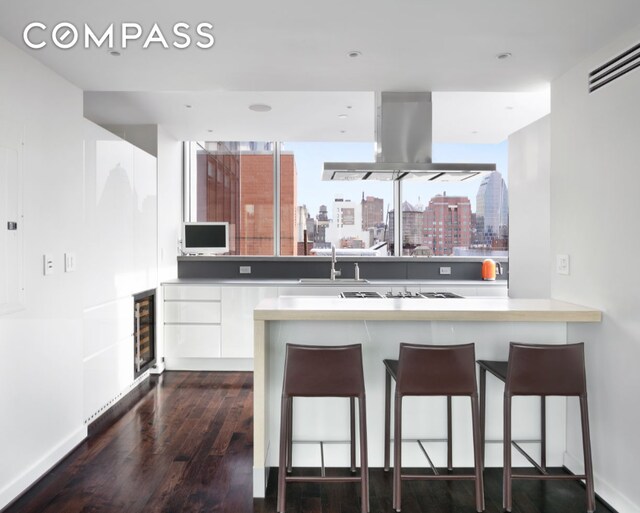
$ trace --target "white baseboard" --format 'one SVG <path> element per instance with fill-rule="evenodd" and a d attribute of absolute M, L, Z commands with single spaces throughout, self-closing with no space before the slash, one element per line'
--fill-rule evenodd
<path fill-rule="evenodd" d="M 596 494 L 617 511 L 621 513 L 640 513 L 640 507 L 636 504 L 632 503 L 625 495 L 598 476 L 597 472 L 594 472 L 594 485 Z M 575 474 L 584 474 L 584 465 L 582 459 L 577 459 L 565 452 L 564 455 L 564 464 L 569 470 Z"/>
<path fill-rule="evenodd" d="M 87 437 L 87 427 L 83 425 L 53 448 L 39 460 L 0 490 L 0 510 L 12 502 L 65 457 L 71 451 Z"/>
<path fill-rule="evenodd" d="M 175 358 L 165 357 L 165 362 L 166 370 L 181 371 L 253 371 L 253 358 Z"/>

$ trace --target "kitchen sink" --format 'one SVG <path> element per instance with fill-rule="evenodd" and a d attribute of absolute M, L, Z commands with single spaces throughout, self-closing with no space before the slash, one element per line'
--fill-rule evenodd
<path fill-rule="evenodd" d="M 305 284 L 305 283 L 310 284 L 355 284 L 360 283 L 365 284 L 370 282 L 365 279 L 358 279 L 358 280 L 351 278 L 336 278 L 334 281 L 329 278 L 302 278 L 298 280 L 298 283 Z"/>

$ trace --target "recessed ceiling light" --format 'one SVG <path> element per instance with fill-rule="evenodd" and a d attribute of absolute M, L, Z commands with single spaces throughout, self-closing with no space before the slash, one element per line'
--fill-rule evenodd
<path fill-rule="evenodd" d="M 188 104 L 185 104 L 185 108 L 189 109 L 192 108 L 192 105 Z"/>
<path fill-rule="evenodd" d="M 346 114 L 340 114 L 339 113 L 338 118 L 343 119 L 345 119 L 349 116 Z"/>
<path fill-rule="evenodd" d="M 113 50 L 108 53 L 112 56 L 119 56 L 122 54 L 118 51 Z"/>
<path fill-rule="evenodd" d="M 346 108 L 348 109 L 352 109 L 352 106 L 351 105 L 347 105 Z"/>
<path fill-rule="evenodd" d="M 253 104 L 248 107 L 251 111 L 258 112 L 268 112 L 272 110 L 272 107 L 266 104 Z"/>
<path fill-rule="evenodd" d="M 497 55 L 496 58 L 500 60 L 504 60 L 509 58 L 513 55 L 509 52 L 504 52 Z"/>
<path fill-rule="evenodd" d="M 347 55 L 352 58 L 356 58 L 361 56 L 362 54 L 362 52 L 355 50 L 351 50 L 353 51 L 349 51 Z"/>
<path fill-rule="evenodd" d="M 207 132 L 211 133 L 215 130 L 212 129 L 208 129 Z"/>

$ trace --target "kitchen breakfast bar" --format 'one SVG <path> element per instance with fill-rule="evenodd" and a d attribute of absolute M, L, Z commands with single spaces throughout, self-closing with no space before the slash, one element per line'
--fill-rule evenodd
<path fill-rule="evenodd" d="M 420 301 L 400 298 L 383 298 L 370 300 L 327 297 L 280 297 L 262 300 L 254 311 L 254 422 L 253 497 L 264 497 L 269 468 L 278 466 L 280 407 L 285 350 L 286 343 L 324 345 L 362 344 L 366 392 L 369 467 L 383 467 L 384 368 L 382 361 L 387 358 L 397 358 L 400 343 L 449 345 L 475 342 L 476 359 L 507 360 L 509 342 L 560 344 L 579 341 L 567 340 L 567 322 L 601 322 L 601 311 L 552 299 L 520 299 L 473 297 L 458 299 L 433 299 Z M 319 441 L 323 442 L 326 467 L 349 466 L 349 414 L 349 400 L 338 398 L 305 398 L 296 402 L 293 429 L 294 440 L 302 443 L 294 445 L 293 466 L 320 467 Z M 444 398 L 411 398 L 404 419 L 403 439 L 443 439 L 446 435 L 446 407 Z M 567 418 L 575 414 L 564 398 L 552 397 L 547 399 L 547 465 L 561 466 L 574 459 L 581 460 L 581 455 L 567 454 Z M 486 466 L 502 466 L 502 423 L 502 383 L 494 379 L 487 379 Z M 453 398 L 453 463 L 455 467 L 471 467 L 473 458 L 471 425 L 468 398 Z M 539 437 L 539 398 L 523 397 L 514 402 L 513 431 L 517 438 L 528 440 Z M 403 466 L 428 467 L 419 449 L 403 443 Z M 429 452 L 437 466 L 442 466 L 446 456 L 446 443 L 429 443 Z M 514 465 L 525 465 L 524 461 L 514 457 Z M 532 445 L 531 450 L 534 455 L 538 449 Z"/>

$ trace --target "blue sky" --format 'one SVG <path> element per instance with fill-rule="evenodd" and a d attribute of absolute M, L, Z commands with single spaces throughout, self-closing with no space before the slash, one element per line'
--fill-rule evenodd
<path fill-rule="evenodd" d="M 392 182 L 372 181 L 357 181 L 353 182 L 339 181 L 332 182 L 320 180 L 324 161 L 343 162 L 362 162 L 373 161 L 373 143 L 284 142 L 284 151 L 294 152 L 297 169 L 298 190 L 297 205 L 305 204 L 314 218 L 317 214 L 321 203 L 329 206 L 337 195 L 341 195 L 346 199 L 357 201 L 361 199 L 363 191 L 365 195 L 384 198 L 386 211 L 392 198 Z M 433 162 L 455 162 L 496 163 L 497 169 L 508 184 L 507 170 L 508 160 L 508 143 L 505 141 L 498 144 L 433 144 Z M 414 204 L 420 202 L 425 206 L 431 197 L 446 191 L 447 195 L 458 195 L 470 197 L 473 212 L 475 209 L 475 199 L 481 178 L 475 178 L 461 183 L 433 183 L 414 181 L 404 181 L 404 200 Z"/>

